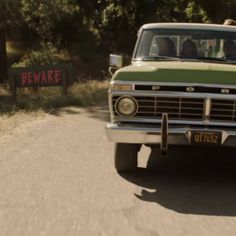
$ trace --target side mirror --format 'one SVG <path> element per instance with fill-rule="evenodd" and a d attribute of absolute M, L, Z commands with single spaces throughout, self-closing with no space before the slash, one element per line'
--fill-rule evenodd
<path fill-rule="evenodd" d="M 110 67 L 112 67 L 121 68 L 123 65 L 123 57 L 121 55 L 111 54 L 110 55 L 110 61 L 109 59 Z"/>
<path fill-rule="evenodd" d="M 115 71 L 123 66 L 123 57 L 121 55 L 111 54 L 110 53 L 109 64 L 110 65 L 109 70 L 110 74 L 113 75 Z"/>

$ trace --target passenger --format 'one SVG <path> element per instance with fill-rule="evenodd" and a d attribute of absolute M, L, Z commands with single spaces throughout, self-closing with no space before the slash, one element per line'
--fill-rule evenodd
<path fill-rule="evenodd" d="M 163 56 L 174 57 L 176 56 L 175 46 L 172 40 L 168 38 L 160 38 L 158 39 L 157 40 L 158 48 L 159 52 L 159 56 Z"/>
<path fill-rule="evenodd" d="M 185 40 L 182 46 L 182 50 L 180 56 L 184 58 L 196 58 L 198 57 L 197 52 L 197 48 L 195 44 L 192 40 L 188 39 L 186 40 Z"/>
<path fill-rule="evenodd" d="M 236 21 L 232 19 L 226 19 L 223 24 L 223 25 L 236 26 Z"/>
<path fill-rule="evenodd" d="M 233 19 L 225 19 L 224 23 L 223 24 L 223 25 L 230 26 L 236 26 L 236 21 Z M 223 48 L 224 42 L 223 41 L 225 40 L 221 40 L 220 46 L 220 50 L 218 56 L 220 58 L 224 57 Z"/>
<path fill-rule="evenodd" d="M 236 59 L 236 45 L 233 40 L 227 40 L 226 42 L 225 40 L 223 47 L 224 57 L 227 59 Z"/>

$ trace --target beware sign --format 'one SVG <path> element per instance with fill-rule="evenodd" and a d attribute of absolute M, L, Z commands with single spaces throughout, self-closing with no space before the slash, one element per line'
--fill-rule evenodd
<path fill-rule="evenodd" d="M 30 71 L 28 72 L 21 72 L 20 76 L 19 85 L 20 87 L 31 86 L 53 86 L 51 85 L 57 86 L 62 85 L 62 79 L 63 71 L 59 70 L 51 69 L 49 70 L 44 70 L 37 72 Z"/>
<path fill-rule="evenodd" d="M 66 91 L 67 86 L 72 84 L 74 80 L 75 77 L 73 68 L 72 64 L 63 64 L 54 65 L 50 66 L 35 67 L 31 67 L 11 68 L 9 72 L 9 77 L 10 77 L 13 90 L 13 94 L 17 95 L 16 94 L 16 90 L 18 86 L 18 88 L 31 87 L 39 87 L 58 86 L 62 86 L 64 87 L 64 91 Z"/>

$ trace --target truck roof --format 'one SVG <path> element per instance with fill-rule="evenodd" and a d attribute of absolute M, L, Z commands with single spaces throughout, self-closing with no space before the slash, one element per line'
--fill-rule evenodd
<path fill-rule="evenodd" d="M 223 25 L 219 24 L 213 24 L 195 23 L 151 23 L 143 25 L 140 29 L 142 30 L 143 29 L 178 29 L 197 30 L 208 30 L 219 31 L 236 32 L 236 26 Z"/>

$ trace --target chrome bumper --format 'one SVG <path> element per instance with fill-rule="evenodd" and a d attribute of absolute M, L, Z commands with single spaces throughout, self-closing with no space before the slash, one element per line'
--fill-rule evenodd
<path fill-rule="evenodd" d="M 106 124 L 106 130 L 107 136 L 110 141 L 117 143 L 128 143 L 151 144 L 161 144 L 161 127 L 154 127 L 150 128 L 136 127 L 119 126 L 115 124 Z M 205 129 L 193 128 L 173 128 L 169 127 L 167 140 L 169 145 L 190 145 L 191 135 L 191 131 L 198 130 L 196 131 L 222 132 L 222 140 L 221 145 L 223 146 L 236 147 L 236 131 L 217 129 L 203 128 Z"/>

